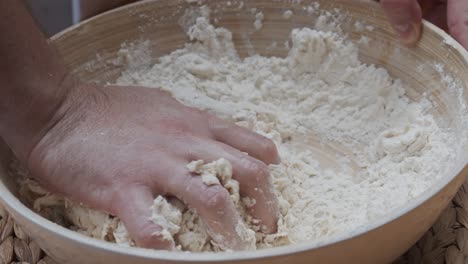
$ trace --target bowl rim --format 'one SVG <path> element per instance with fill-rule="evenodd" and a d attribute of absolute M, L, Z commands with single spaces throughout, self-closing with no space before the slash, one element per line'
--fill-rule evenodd
<path fill-rule="evenodd" d="M 272 248 L 262 249 L 254 251 L 224 252 L 215 252 L 198 253 L 147 249 L 123 246 L 108 242 L 88 237 L 58 225 L 37 214 L 19 201 L 1 180 L 0 182 L 0 198 L 8 209 L 28 220 L 37 226 L 55 235 L 81 245 L 112 253 L 153 260 L 173 261 L 186 262 L 208 262 L 252 260 L 282 256 L 308 251 L 321 249 L 345 241 L 350 240 L 390 223 L 418 207 L 442 190 L 464 170 L 468 169 L 468 158 L 466 158 L 464 165 L 461 161 L 453 171 L 458 172 L 449 177 L 447 176 L 440 179 L 429 189 L 419 196 L 381 218 L 361 226 L 350 232 L 338 234 L 338 235 L 317 241 L 312 241 Z M 424 19 L 423 23 L 424 31 L 428 30 L 435 33 L 445 40 L 445 44 L 455 49 L 468 65 L 468 51 L 456 40 L 444 31 Z M 52 42 L 74 30 L 111 13 L 124 11 L 138 5 L 142 5 L 156 0 L 143 0 L 108 11 L 83 21 L 64 30 L 56 34 L 50 38 Z M 369 4 L 377 5 L 379 4 L 370 2 L 364 0 L 358 0 L 358 2 Z M 190 256 L 189 261 L 186 256 Z"/>

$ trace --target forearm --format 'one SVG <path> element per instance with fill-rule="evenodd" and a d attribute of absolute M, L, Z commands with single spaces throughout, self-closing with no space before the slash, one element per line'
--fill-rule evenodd
<path fill-rule="evenodd" d="M 26 157 L 28 152 L 39 138 L 41 131 L 64 99 L 67 93 L 68 85 L 62 85 L 66 78 L 67 74 L 60 60 L 45 38 L 26 8 L 22 0 L 0 0 L 0 49 L 0 135 L 19 156 Z"/>

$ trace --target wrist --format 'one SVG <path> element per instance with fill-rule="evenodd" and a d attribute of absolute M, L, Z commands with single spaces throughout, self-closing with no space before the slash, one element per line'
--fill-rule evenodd
<path fill-rule="evenodd" d="M 29 155 L 34 147 L 53 125 L 60 116 L 70 95 L 77 85 L 76 80 L 65 72 L 56 71 L 58 72 L 48 74 L 47 78 L 37 77 L 25 78 L 25 81 L 17 84 L 10 84 L 20 91 L 18 96 L 12 96 L 6 100 L 9 102 L 1 102 L 5 111 L 0 114 L 0 134 L 1 136 L 20 160 L 27 161 Z"/>
<path fill-rule="evenodd" d="M 34 20 L 28 12 L 24 1 L 0 1 L 0 11 L 2 15 L 0 21 L 0 30 L 2 38 L 0 44 L 0 135 L 20 159 L 26 159 L 32 148 L 36 143 L 55 117 L 58 110 L 66 99 L 74 82 L 69 75 L 59 54 L 38 28 Z"/>

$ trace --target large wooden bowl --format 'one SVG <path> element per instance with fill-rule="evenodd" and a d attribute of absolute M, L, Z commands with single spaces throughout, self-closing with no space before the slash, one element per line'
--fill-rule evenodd
<path fill-rule="evenodd" d="M 454 195 L 468 173 L 467 114 L 466 105 L 468 101 L 468 56 L 466 51 L 453 39 L 431 24 L 424 22 L 424 33 L 421 41 L 416 47 L 406 48 L 399 44 L 378 5 L 367 1 L 333 0 L 318 0 L 322 9 L 327 10 L 340 9 L 349 15 L 342 27 L 356 43 L 363 34 L 369 38 L 370 45 L 361 45 L 361 60 L 383 66 L 393 75 L 410 84 L 412 90 L 407 93 L 413 98 L 420 98 L 424 93 L 429 94 L 434 106 L 432 110 L 441 125 L 456 130 L 459 136 L 458 157 L 448 173 L 430 189 L 421 196 L 376 222 L 318 245 L 312 242 L 272 249 L 247 252 L 208 254 L 189 254 L 120 247 L 116 245 L 88 238 L 60 227 L 42 218 L 24 206 L 15 196 L 15 186 L 6 171 L 10 154 L 5 146 L 0 147 L 1 175 L 0 194 L 3 203 L 14 218 L 47 252 L 61 263 L 132 263 L 136 264 L 151 263 L 205 263 L 209 262 L 240 263 L 329 263 L 389 263 L 414 244 L 432 224 Z M 68 65 L 83 79 L 100 82 L 112 82 L 126 65 L 111 62 L 123 43 L 143 39 L 150 40 L 152 56 L 148 56 L 149 62 L 155 62 L 158 57 L 183 46 L 187 39 L 180 20 L 187 8 L 195 9 L 198 3 L 180 0 L 162 0 L 141 2 L 106 13 L 67 30 L 52 38 Z M 214 10 L 212 17 L 217 19 L 219 25 L 227 28 L 233 32 L 237 48 L 243 55 L 253 50 L 261 54 L 283 56 L 287 51 L 281 46 L 271 49 L 272 40 L 282 44 L 287 40 L 291 29 L 297 27 L 312 26 L 313 19 L 304 7 L 310 5 L 312 1 L 298 1 L 284 0 L 272 1 L 260 0 L 244 1 L 243 9 L 239 10 L 240 1 L 233 0 L 227 1 L 208 0 L 203 2 Z M 254 16 L 249 12 L 252 6 L 263 12 L 265 18 L 262 30 L 254 32 L 253 27 Z M 374 27 L 361 31 L 354 27 L 356 19 Z M 284 10 L 292 10 L 295 15 L 290 19 L 283 19 Z M 440 75 L 440 66 L 444 66 L 445 78 Z M 449 85 L 450 78 L 457 81 Z M 246 36 L 250 36 L 250 44 L 246 40 Z"/>

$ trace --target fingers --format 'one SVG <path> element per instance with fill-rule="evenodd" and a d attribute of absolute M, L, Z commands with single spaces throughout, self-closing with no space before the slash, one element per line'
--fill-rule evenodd
<path fill-rule="evenodd" d="M 138 246 L 147 248 L 151 248 L 173 250 L 174 248 L 174 241 L 163 236 L 162 228 L 154 223 L 150 220 L 151 212 L 150 208 L 151 208 L 153 201 L 153 195 L 151 191 L 144 187 L 139 188 L 131 188 L 127 190 L 120 196 L 116 202 L 116 210 L 117 214 L 122 220 L 130 235 L 135 241 Z"/>
<path fill-rule="evenodd" d="M 450 34 L 456 39 L 468 50 L 468 0 L 448 0 L 447 12 L 448 14 L 448 25 Z"/>
<path fill-rule="evenodd" d="M 186 170 L 180 170 L 180 174 L 185 176 L 177 178 L 182 180 L 176 180 L 169 186 L 169 192 L 182 201 L 192 209 L 196 211 L 206 225 L 209 234 L 214 241 L 228 249 L 235 250 L 240 250 L 249 249 L 248 241 L 243 241 L 237 231 L 241 222 L 241 218 L 234 205 L 226 189 L 219 185 L 208 186 L 202 182 L 201 177 L 194 177 Z"/>
<path fill-rule="evenodd" d="M 390 22 L 395 30 L 399 36 L 402 43 L 409 45 L 416 43 L 419 39 L 421 34 L 422 24 L 422 13 L 421 8 L 417 1 L 418 0 L 381 0 L 381 4 Z"/>
<path fill-rule="evenodd" d="M 236 125 L 213 116 L 210 116 L 210 128 L 216 139 L 217 140 L 245 152 L 267 164 L 277 164 L 280 160 L 275 144 L 270 140 L 254 132 L 242 127 Z"/>
<path fill-rule="evenodd" d="M 218 142 L 208 142 L 194 151 L 196 157 L 188 157 L 189 160 L 196 160 L 200 159 L 209 162 L 220 158 L 224 158 L 231 162 L 233 169 L 233 177 L 239 182 L 241 195 L 252 199 L 252 205 L 248 208 L 250 213 L 254 218 L 259 220 L 261 225 L 265 227 L 265 232 L 270 233 L 276 232 L 279 212 L 276 196 L 270 178 L 268 168 L 266 164 L 239 151 L 231 147 Z"/>

